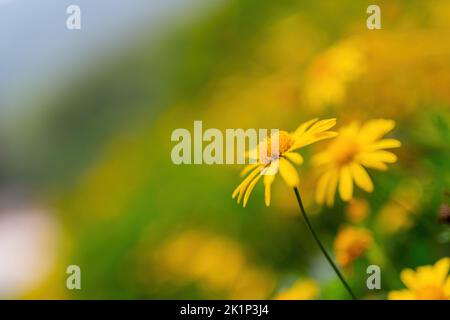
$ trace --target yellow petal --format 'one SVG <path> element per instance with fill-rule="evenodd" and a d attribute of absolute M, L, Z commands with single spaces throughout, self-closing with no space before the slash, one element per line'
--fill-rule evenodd
<path fill-rule="evenodd" d="M 352 177 L 349 166 L 345 166 L 341 168 L 340 172 L 340 176 L 339 180 L 340 180 L 339 186 L 339 190 L 342 200 L 347 201 L 348 201 L 352 198 L 353 190 L 353 184 Z"/>
<path fill-rule="evenodd" d="M 319 179 L 317 184 L 316 195 L 316 201 L 318 204 L 322 204 L 324 203 L 327 190 L 327 188 L 331 175 L 332 174 L 328 171 L 322 175 Z"/>
<path fill-rule="evenodd" d="M 297 165 L 301 165 L 304 161 L 303 157 L 300 154 L 292 152 L 289 152 L 285 154 L 286 158 L 291 161 L 295 164 Z"/>
<path fill-rule="evenodd" d="M 401 142 L 399 140 L 393 139 L 384 139 L 373 143 L 367 147 L 367 150 L 373 151 L 377 150 L 393 148 L 397 148 L 401 146 Z"/>
<path fill-rule="evenodd" d="M 335 169 L 330 172 L 330 177 L 329 182 L 327 188 L 327 206 L 331 207 L 334 203 L 334 199 L 337 185 L 338 181 L 338 171 L 339 170 Z"/>
<path fill-rule="evenodd" d="M 251 171 L 258 166 L 260 165 L 256 163 L 254 164 L 246 165 L 240 173 L 241 178 L 242 177 L 246 175 Z"/>
<path fill-rule="evenodd" d="M 307 126 L 301 125 L 296 131 L 293 136 L 295 140 L 295 142 L 291 149 L 294 150 L 313 143 L 322 140 L 337 136 L 336 132 L 331 132 L 325 131 L 332 127 L 336 124 L 336 119 L 327 119 L 316 122 L 318 120 L 314 118 L 314 122 L 311 121 L 306 124 L 315 123 L 308 129 Z"/>
<path fill-rule="evenodd" d="M 446 257 L 447 258 L 443 258 L 436 262 L 433 268 L 434 277 L 435 277 L 438 284 L 440 285 L 444 284 L 445 280 L 447 277 L 449 271 L 450 265 L 450 258 Z"/>
<path fill-rule="evenodd" d="M 383 171 L 387 170 L 387 165 L 384 163 L 376 160 L 370 159 L 361 159 L 359 160 L 362 165 L 366 167 Z"/>
<path fill-rule="evenodd" d="M 299 182 L 299 179 L 298 174 L 294 166 L 288 161 L 286 159 L 280 158 L 279 163 L 279 168 L 280 174 L 281 176 L 288 185 L 292 187 L 298 186 Z"/>
<path fill-rule="evenodd" d="M 244 200 L 243 201 L 243 207 L 245 208 L 246 206 L 250 195 L 257 182 L 258 182 L 261 177 L 261 175 L 258 175 L 249 185 L 245 192 Z"/>
<path fill-rule="evenodd" d="M 265 188 L 265 203 L 267 207 L 270 206 L 271 198 L 271 185 L 273 182 L 275 178 L 275 175 L 265 175 L 263 179 L 263 181 Z"/>
<path fill-rule="evenodd" d="M 262 175 L 275 175 L 278 173 L 279 169 L 279 160 L 275 160 L 270 163 L 270 165 L 266 165 L 262 170 Z"/>
<path fill-rule="evenodd" d="M 363 141 L 367 143 L 367 142 L 371 142 L 376 140 L 380 138 L 390 131 L 395 127 L 395 121 L 388 119 L 375 119 L 367 122 L 362 126 L 359 134 Z"/>
<path fill-rule="evenodd" d="M 444 289 L 444 293 L 447 297 L 447 299 L 450 299 L 450 275 L 446 280 L 444 284 L 443 291 Z"/>
<path fill-rule="evenodd" d="M 313 134 L 318 132 L 322 132 L 327 130 L 331 128 L 336 125 L 336 119 L 334 118 L 330 118 L 332 119 L 325 119 L 317 122 L 311 126 L 311 127 L 307 130 Z"/>
<path fill-rule="evenodd" d="M 413 289 L 417 287 L 418 283 L 418 279 L 417 279 L 415 271 L 411 269 L 404 269 L 400 274 L 400 278 L 405 285 L 408 289 Z"/>
<path fill-rule="evenodd" d="M 351 172 L 356 184 L 361 188 L 367 192 L 372 192 L 373 190 L 373 184 L 371 179 L 366 170 L 360 165 L 356 163 L 353 163 L 350 168 L 351 168 Z"/>
<path fill-rule="evenodd" d="M 393 163 L 397 161 L 397 156 L 391 152 L 380 150 L 382 151 L 377 151 L 368 153 L 364 153 L 360 158 L 362 160 L 369 160 L 382 162 L 389 163 Z"/>
<path fill-rule="evenodd" d="M 255 170 L 248 175 L 238 186 L 233 192 L 232 196 L 233 200 L 238 194 L 239 192 L 239 199 L 241 198 L 243 193 L 252 179 L 258 174 L 261 172 L 259 165 Z M 240 202 L 240 200 L 237 201 Z"/>
<path fill-rule="evenodd" d="M 405 289 L 403 290 L 393 291 L 389 292 L 388 297 L 389 300 L 415 300 L 415 295 L 410 291 Z"/>
<path fill-rule="evenodd" d="M 306 130 L 306 129 L 314 123 L 318 121 L 318 118 L 317 118 L 310 120 L 302 124 L 296 129 L 294 133 L 294 137 L 301 136 Z"/>

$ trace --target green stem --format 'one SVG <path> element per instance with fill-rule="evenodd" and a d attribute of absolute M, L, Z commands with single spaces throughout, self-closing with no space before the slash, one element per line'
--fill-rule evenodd
<path fill-rule="evenodd" d="M 294 187 L 294 191 L 301 211 L 303 215 L 305 221 L 310 231 L 319 247 L 329 263 L 351 296 L 353 300 L 358 300 L 357 298 L 345 280 L 343 276 L 325 249 L 323 245 L 314 230 L 305 211 L 300 195 L 299 191 L 297 187 Z"/>

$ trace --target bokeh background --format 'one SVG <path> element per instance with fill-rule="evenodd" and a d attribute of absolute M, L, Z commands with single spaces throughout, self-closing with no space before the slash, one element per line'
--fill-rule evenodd
<path fill-rule="evenodd" d="M 315 117 L 338 119 L 337 128 L 355 120 L 364 121 L 375 118 L 394 118 L 397 127 L 391 135 L 404 143 L 396 152 L 400 160 L 386 172 L 369 172 L 375 182 L 375 191 L 369 195 L 358 190 L 351 204 L 338 200 L 334 208 L 323 208 L 313 202 L 317 176 L 307 161 L 299 170 L 304 201 L 315 228 L 332 254 L 336 237 L 344 226 L 359 226 L 369 230 L 374 243 L 344 272 L 358 296 L 370 299 L 384 299 L 389 291 L 403 287 L 398 275 L 403 268 L 431 264 L 450 253 L 450 226 L 437 222 L 439 208 L 450 200 L 444 193 L 450 191 L 450 2 L 446 0 L 378 0 L 382 15 L 382 30 L 366 29 L 366 8 L 375 1 L 286 1 L 254 0 L 50 1 L 4 0 L 0 2 L 0 211 L 0 298 L 85 299 L 95 298 L 190 299 L 268 299 L 288 297 L 299 299 L 349 299 L 301 220 L 292 190 L 279 181 L 274 182 L 272 207 L 264 207 L 262 184 L 257 186 L 245 210 L 231 199 L 231 192 L 240 181 L 238 165 L 174 165 L 171 161 L 171 132 L 177 128 L 193 128 L 193 120 L 202 120 L 205 128 L 278 128 L 292 131 L 300 123 Z M 68 31 L 65 26 L 67 5 L 78 4 L 82 11 L 82 30 Z M 375 263 L 382 269 L 382 289 L 370 291 L 366 286 L 366 268 Z M 73 264 L 81 266 L 81 290 L 66 289 L 66 267 Z M 305 158 L 323 145 L 304 151 Z"/>

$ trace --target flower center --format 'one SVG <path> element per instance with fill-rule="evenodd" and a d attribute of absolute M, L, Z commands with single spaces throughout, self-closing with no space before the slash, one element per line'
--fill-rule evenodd
<path fill-rule="evenodd" d="M 293 137 L 290 136 L 288 132 L 284 131 L 279 131 L 278 134 L 279 140 L 278 144 L 279 156 L 281 156 L 285 153 L 291 148 L 295 141 Z M 271 152 L 271 148 L 272 142 L 271 144 L 272 137 L 267 138 L 267 156 L 276 155 L 276 152 Z"/>
<path fill-rule="evenodd" d="M 416 295 L 418 300 L 446 300 L 446 296 L 445 296 L 443 291 L 440 287 L 431 285 L 423 288 L 421 288 L 416 291 Z"/>
<path fill-rule="evenodd" d="M 335 142 L 331 150 L 332 150 L 333 158 L 335 162 L 338 166 L 342 166 L 350 163 L 354 161 L 355 157 L 359 152 L 360 148 L 358 143 L 349 139 L 339 139 L 335 141 Z"/>

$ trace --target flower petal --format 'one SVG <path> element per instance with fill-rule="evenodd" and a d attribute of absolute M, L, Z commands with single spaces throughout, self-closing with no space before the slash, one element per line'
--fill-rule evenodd
<path fill-rule="evenodd" d="M 329 182 L 327 188 L 327 206 L 331 207 L 334 203 L 334 199 L 337 185 L 338 181 L 338 171 L 337 169 L 333 169 L 330 173 L 330 177 Z"/>
<path fill-rule="evenodd" d="M 317 184 L 316 195 L 316 202 L 319 204 L 323 204 L 325 200 L 325 197 L 327 192 L 327 188 L 331 175 L 332 174 L 328 171 L 327 171 L 320 177 Z"/>
<path fill-rule="evenodd" d="M 444 294 L 446 295 L 449 300 L 450 298 L 450 276 L 448 278 L 447 276 L 446 282 L 445 280 L 443 291 L 444 289 Z"/>
<path fill-rule="evenodd" d="M 362 154 L 360 157 L 361 160 L 365 160 L 367 159 L 382 162 L 389 163 L 393 163 L 397 161 L 397 156 L 391 152 L 382 150 L 378 151 L 376 151 Z"/>
<path fill-rule="evenodd" d="M 261 164 L 254 163 L 256 164 L 250 164 L 245 166 L 240 173 L 241 178 L 242 177 L 246 175 L 255 168 Z"/>
<path fill-rule="evenodd" d="M 318 132 L 323 132 L 331 128 L 336 125 L 336 119 L 334 118 L 330 118 L 332 119 L 325 119 L 317 122 L 311 126 L 308 130 L 311 134 L 314 134 Z"/>
<path fill-rule="evenodd" d="M 338 134 L 331 131 L 325 131 L 333 127 L 336 123 L 336 119 L 325 119 L 314 123 L 310 128 L 305 127 L 301 126 L 296 131 L 293 136 L 295 140 L 295 142 L 290 150 L 294 150 L 300 148 L 318 141 L 334 137 Z M 311 121 L 306 124 L 313 123 Z"/>
<path fill-rule="evenodd" d="M 275 178 L 275 175 L 265 175 L 263 179 L 263 181 L 265 188 L 265 203 L 267 207 L 270 206 L 271 198 L 271 185 L 273 182 Z"/>
<path fill-rule="evenodd" d="M 415 300 L 415 296 L 411 291 L 405 289 L 401 290 L 393 291 L 389 292 L 388 297 L 389 300 Z"/>
<path fill-rule="evenodd" d="M 367 150 L 374 151 L 382 149 L 397 148 L 401 146 L 401 142 L 399 140 L 393 139 L 382 139 L 384 140 L 380 140 L 373 143 L 367 147 Z"/>
<path fill-rule="evenodd" d="M 342 200 L 347 201 L 348 201 L 352 198 L 353 192 L 353 182 L 351 172 L 349 166 L 343 166 L 340 170 L 340 175 L 339 179 L 340 181 L 339 186 L 339 190 Z"/>
<path fill-rule="evenodd" d="M 382 171 L 386 171 L 387 169 L 387 165 L 384 163 L 383 162 L 371 159 L 361 159 L 359 160 L 362 165 L 369 168 L 376 169 Z"/>
<path fill-rule="evenodd" d="M 352 163 L 351 168 L 350 166 L 352 176 L 355 181 L 355 182 L 360 188 L 369 193 L 373 191 L 373 184 L 371 179 L 367 172 L 362 166 L 357 163 Z"/>
<path fill-rule="evenodd" d="M 239 194 L 238 202 L 240 202 L 240 198 L 241 198 L 243 193 L 252 179 L 258 174 L 259 174 L 261 170 L 259 166 L 253 170 L 238 186 L 233 192 L 232 197 L 233 199 Z"/>
<path fill-rule="evenodd" d="M 445 280 L 446 279 L 449 272 L 450 264 L 450 258 L 446 257 L 441 259 L 435 263 L 433 272 L 437 282 L 439 286 L 440 285 L 444 284 Z"/>
<path fill-rule="evenodd" d="M 283 158 L 280 158 L 279 163 L 279 168 L 280 174 L 281 176 L 288 185 L 292 187 L 298 186 L 299 182 L 299 179 L 298 174 L 295 168 L 290 162 Z"/>
<path fill-rule="evenodd" d="M 246 206 L 250 195 L 257 182 L 258 182 L 262 175 L 258 175 L 249 185 L 245 192 L 243 203 L 243 207 L 245 208 Z"/>
<path fill-rule="evenodd" d="M 388 119 L 375 119 L 366 122 L 361 128 L 360 132 L 360 136 L 365 143 L 372 142 L 380 138 L 390 131 L 395 127 L 395 121 Z"/>
<path fill-rule="evenodd" d="M 302 135 L 306 130 L 306 129 L 314 123 L 318 121 L 318 118 L 314 118 L 314 119 L 307 121 L 302 124 L 296 129 L 294 133 L 294 137 L 297 137 Z"/>
<path fill-rule="evenodd" d="M 295 164 L 297 165 L 301 165 L 304 161 L 303 157 L 299 154 L 294 152 L 289 152 L 285 154 L 286 158 L 291 161 Z"/>
<path fill-rule="evenodd" d="M 415 270 L 409 269 L 405 269 L 400 273 L 400 277 L 402 281 L 408 289 L 413 289 L 416 287 L 418 283 Z"/>

